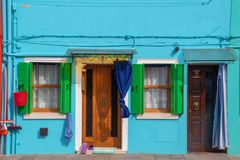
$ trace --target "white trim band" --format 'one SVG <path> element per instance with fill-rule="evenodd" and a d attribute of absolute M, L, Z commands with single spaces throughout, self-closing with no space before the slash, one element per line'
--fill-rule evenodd
<path fill-rule="evenodd" d="M 140 64 L 178 64 L 178 60 L 176 59 L 156 59 L 158 58 L 154 59 L 141 59 L 141 58 L 137 60 L 137 63 Z"/>
<path fill-rule="evenodd" d="M 40 57 L 35 57 L 33 58 L 24 58 L 24 61 L 27 62 L 38 62 L 42 63 L 40 62 L 45 63 L 57 63 L 64 62 L 68 62 L 68 59 L 66 58 L 54 58 Z"/>
<path fill-rule="evenodd" d="M 57 113 L 51 112 L 33 112 L 33 113 L 26 115 L 23 116 L 23 119 L 27 119 L 25 120 L 30 119 L 55 119 L 53 120 L 62 119 L 66 119 L 66 115 L 64 114 Z"/>

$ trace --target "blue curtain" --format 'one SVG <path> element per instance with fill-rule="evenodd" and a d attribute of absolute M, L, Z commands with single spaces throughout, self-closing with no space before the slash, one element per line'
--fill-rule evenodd
<path fill-rule="evenodd" d="M 132 66 L 130 62 L 128 61 L 115 61 L 114 63 L 114 67 L 115 75 L 119 92 L 120 92 L 120 104 L 122 116 L 122 118 L 128 118 L 130 114 L 129 110 L 125 103 L 124 99 L 131 84 L 132 80 Z"/>
<path fill-rule="evenodd" d="M 226 64 L 222 64 L 220 65 L 219 65 L 217 81 L 216 101 L 215 106 L 214 116 L 213 131 L 212 147 L 215 148 L 219 148 L 217 149 L 223 150 L 229 147 L 228 135 L 227 122 L 227 68 Z"/>

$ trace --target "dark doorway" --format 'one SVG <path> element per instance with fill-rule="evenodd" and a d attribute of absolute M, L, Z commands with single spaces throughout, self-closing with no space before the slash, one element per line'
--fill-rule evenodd
<path fill-rule="evenodd" d="M 201 66 L 196 65 L 189 66 L 188 73 L 188 152 L 214 152 L 218 150 L 212 149 L 212 138 L 213 126 L 214 114 L 215 102 L 217 82 L 217 77 L 218 65 L 203 65 Z"/>

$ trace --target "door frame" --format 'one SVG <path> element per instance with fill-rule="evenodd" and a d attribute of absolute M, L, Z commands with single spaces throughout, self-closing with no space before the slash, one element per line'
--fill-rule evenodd
<path fill-rule="evenodd" d="M 74 68 L 76 77 L 74 77 L 75 81 L 75 97 L 81 97 L 79 98 L 75 98 L 75 150 L 78 151 L 82 143 L 82 68 L 84 64 L 76 62 L 78 61 L 76 60 L 75 66 Z M 121 125 L 122 123 L 121 130 L 121 150 L 123 151 L 127 151 L 128 147 L 128 118 L 122 118 Z M 128 104 L 128 97 L 129 95 L 128 92 L 125 98 L 125 103 Z M 100 63 L 99 65 L 101 65 Z"/>

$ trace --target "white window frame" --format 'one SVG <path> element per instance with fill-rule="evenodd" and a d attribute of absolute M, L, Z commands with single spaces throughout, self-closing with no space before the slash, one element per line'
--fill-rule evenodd
<path fill-rule="evenodd" d="M 178 115 L 174 115 L 170 113 L 154 112 L 147 112 L 141 115 L 139 115 L 135 118 L 140 119 L 165 119 L 174 120 L 179 118 L 179 116 Z M 178 64 L 178 60 L 176 59 L 138 59 L 137 62 L 137 64 Z"/>
<path fill-rule="evenodd" d="M 53 112 L 32 112 L 32 113 L 24 115 L 23 118 L 24 119 L 54 119 L 65 119 L 67 115 Z M 42 63 L 61 63 L 68 62 L 68 58 L 56 58 L 40 57 L 27 57 L 29 58 L 24 58 L 24 62 Z"/>

